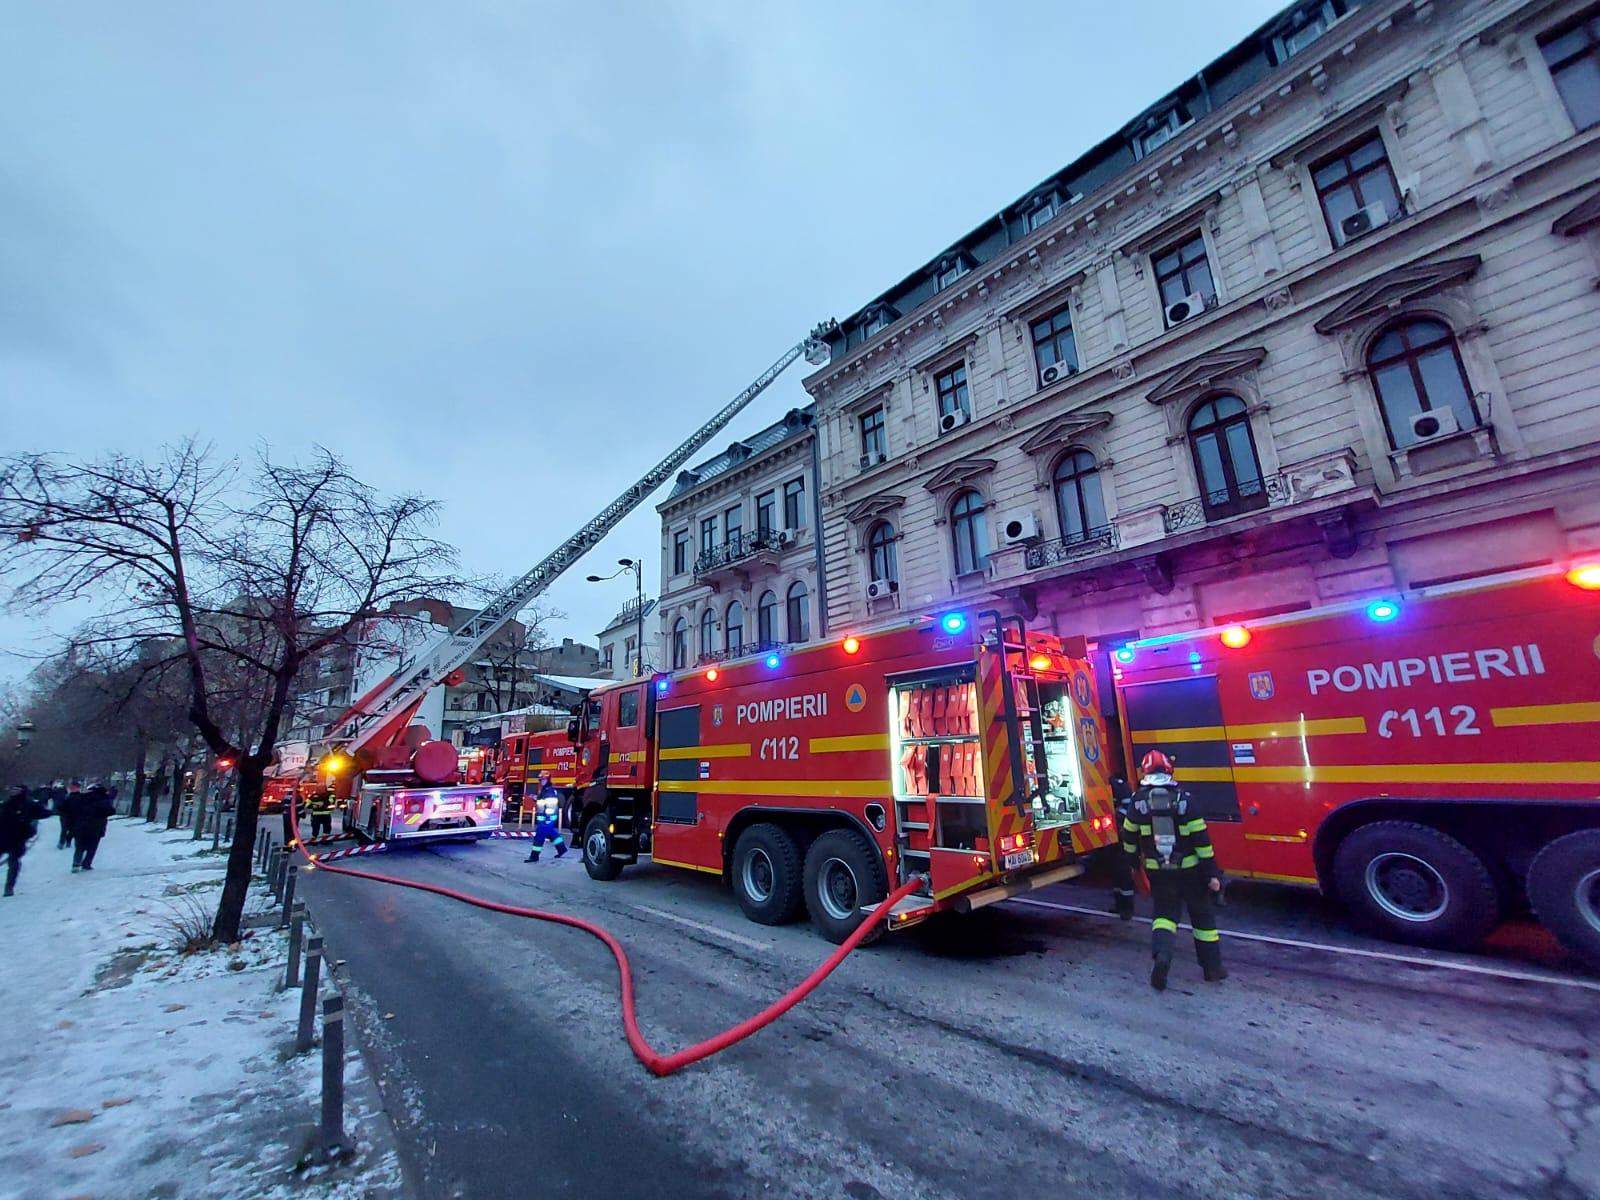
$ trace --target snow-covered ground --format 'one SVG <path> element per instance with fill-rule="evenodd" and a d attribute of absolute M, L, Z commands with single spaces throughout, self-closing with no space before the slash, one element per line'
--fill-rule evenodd
<path fill-rule="evenodd" d="M 165 922 L 186 906 L 211 911 L 222 882 L 222 859 L 187 836 L 117 817 L 101 847 L 93 873 L 71 874 L 69 851 L 56 851 L 54 822 L 46 822 L 24 862 L 16 896 L 0 900 L 0 1146 L 0 1198 L 285 1200 L 296 1196 L 353 1200 L 403 1195 L 403 1184 L 386 1123 L 358 1054 L 348 1050 L 346 1130 L 356 1141 L 356 1160 L 336 1168 L 296 1168 L 313 1141 L 320 1100 L 320 1050 L 294 1058 L 292 1043 L 300 990 L 279 991 L 288 939 L 274 930 L 255 933 L 237 947 L 182 956 Z M 253 906 L 270 899 L 257 887 Z"/>

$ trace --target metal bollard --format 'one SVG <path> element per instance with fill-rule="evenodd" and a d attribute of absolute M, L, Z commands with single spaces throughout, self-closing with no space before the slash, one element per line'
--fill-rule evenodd
<path fill-rule="evenodd" d="M 279 924 L 280 928 L 285 927 L 290 923 L 299 867 L 291 863 L 287 868 L 284 884 L 282 902 L 282 910 Z"/>
<path fill-rule="evenodd" d="M 299 983 L 301 950 L 305 920 L 305 908 L 303 903 L 295 902 L 292 906 L 288 953 L 284 985 L 285 990 L 292 988 Z"/>
<path fill-rule="evenodd" d="M 281 895 L 279 881 L 279 870 L 282 860 L 282 855 L 278 848 L 274 847 L 271 852 L 267 873 L 267 886 L 275 899 Z"/>
<path fill-rule="evenodd" d="M 343 1080 L 344 1057 L 343 997 L 333 996 L 323 1002 L 323 1066 L 321 1131 L 324 1150 L 330 1154 L 336 1154 L 343 1147 Z"/>
<path fill-rule="evenodd" d="M 315 1014 L 320 978 L 320 968 L 323 950 L 323 938 L 313 935 L 307 940 L 305 968 L 296 1040 L 296 1053 L 302 1053 L 310 1049 L 314 1039 Z"/>

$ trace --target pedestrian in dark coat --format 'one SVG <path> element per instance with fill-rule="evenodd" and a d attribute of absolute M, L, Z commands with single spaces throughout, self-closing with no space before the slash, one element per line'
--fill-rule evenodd
<path fill-rule="evenodd" d="M 109 818 L 115 813 L 114 803 L 106 789 L 98 784 L 79 794 L 78 803 L 72 814 L 73 818 L 75 846 L 72 871 L 92 870 L 96 851 L 107 830 Z"/>
<path fill-rule="evenodd" d="M 60 825 L 57 849 L 64 849 L 73 843 L 72 811 L 76 808 L 80 785 L 74 780 L 67 788 L 57 786 L 52 789 L 52 807 L 59 819 Z"/>
<path fill-rule="evenodd" d="M 6 861 L 4 896 L 13 896 L 22 858 L 36 833 L 38 821 L 50 815 L 49 808 L 30 796 L 26 787 L 18 786 L 0 805 L 0 854 Z"/>

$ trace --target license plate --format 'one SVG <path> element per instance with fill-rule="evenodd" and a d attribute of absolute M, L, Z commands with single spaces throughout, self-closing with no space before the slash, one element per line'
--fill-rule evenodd
<path fill-rule="evenodd" d="M 1030 848 L 1006 854 L 1003 861 L 1004 869 L 1009 870 L 1028 865 L 1034 861 L 1034 854 Z"/>

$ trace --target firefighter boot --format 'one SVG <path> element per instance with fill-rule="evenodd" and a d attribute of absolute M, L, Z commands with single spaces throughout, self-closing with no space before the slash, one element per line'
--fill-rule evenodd
<path fill-rule="evenodd" d="M 1204 980 L 1208 982 L 1220 982 L 1228 978 L 1228 973 L 1223 965 L 1219 940 L 1207 940 L 1201 937 L 1202 933 L 1210 932 L 1212 939 L 1217 939 L 1216 931 L 1203 931 L 1196 930 L 1196 956 L 1202 968 Z"/>
<path fill-rule="evenodd" d="M 530 853 L 524 861 L 528 863 L 536 863 L 540 861 L 540 850 L 536 847 L 530 851 Z"/>
<path fill-rule="evenodd" d="M 569 849 L 564 840 L 557 842 L 556 857 L 559 859 L 565 856 Z"/>
<path fill-rule="evenodd" d="M 1153 964 L 1150 979 L 1150 986 L 1158 991 L 1164 991 L 1167 986 L 1168 975 L 1172 964 L 1172 954 L 1170 948 L 1163 950 L 1157 950 L 1153 956 Z"/>

